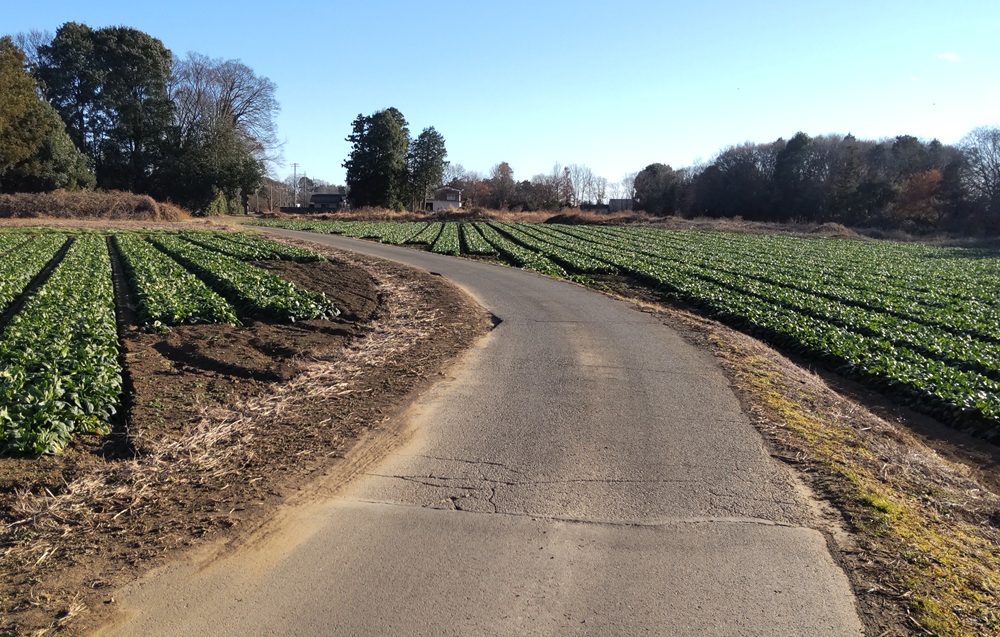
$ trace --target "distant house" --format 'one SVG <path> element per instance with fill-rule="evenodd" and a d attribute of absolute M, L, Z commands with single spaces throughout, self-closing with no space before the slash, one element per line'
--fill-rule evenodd
<path fill-rule="evenodd" d="M 311 195 L 308 207 L 310 212 L 318 210 L 325 211 L 337 211 L 346 206 L 346 195 L 338 193 L 316 193 Z"/>
<path fill-rule="evenodd" d="M 608 204 L 609 212 L 614 213 L 614 212 L 633 211 L 634 199 L 610 199 Z"/>
<path fill-rule="evenodd" d="M 461 196 L 462 190 L 450 187 L 442 187 L 435 190 L 425 201 L 425 210 L 433 212 L 456 209 L 460 209 L 462 205 L 461 200 Z"/>

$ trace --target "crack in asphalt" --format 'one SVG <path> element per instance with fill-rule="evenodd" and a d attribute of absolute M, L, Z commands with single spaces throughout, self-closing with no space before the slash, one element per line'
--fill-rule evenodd
<path fill-rule="evenodd" d="M 526 479 L 523 472 L 502 463 L 493 461 L 479 461 L 421 455 L 414 456 L 444 462 L 451 462 L 483 468 L 500 469 L 515 475 L 511 477 L 491 477 L 482 472 L 478 475 L 452 475 L 431 472 L 425 475 L 378 473 L 367 473 L 369 477 L 401 481 L 432 489 L 437 492 L 445 491 L 444 497 L 430 497 L 421 505 L 425 508 L 441 508 L 441 504 L 448 504 L 446 508 L 458 511 L 501 514 L 508 514 L 497 500 L 503 488 L 514 489 L 558 485 L 591 484 L 606 485 L 610 487 L 617 485 L 691 485 L 702 484 L 704 480 L 693 478 L 576 478 L 555 480 L 535 479 Z M 780 512 L 776 517 L 791 520 L 800 519 L 794 513 L 799 505 L 796 501 L 734 493 L 727 489 L 705 485 L 711 509 L 729 517 L 723 518 L 712 517 L 704 519 L 746 519 L 759 504 Z M 769 523 L 784 525 L 788 523 L 768 520 Z M 484 503 L 490 510 L 483 510 Z"/>
<path fill-rule="evenodd" d="M 680 518 L 661 517 L 644 520 L 608 520 L 580 518 L 524 512 L 495 510 L 494 512 L 472 511 L 460 507 L 456 503 L 464 497 L 458 496 L 451 496 L 439 502 L 450 501 L 453 506 L 451 510 L 465 514 L 494 515 L 523 518 L 542 521 L 589 525 L 631 528 L 653 528 L 677 526 L 720 525 L 728 524 L 735 525 L 761 526 L 821 532 L 811 526 L 745 516 L 696 516 Z M 365 499 L 350 499 L 352 503 L 375 506 L 419 508 L 428 509 L 426 505 Z"/>
<path fill-rule="evenodd" d="M 490 489 L 491 492 L 489 498 L 487 498 L 487 502 L 493 507 L 493 514 L 496 514 L 500 513 L 499 507 L 494 500 L 497 494 L 497 490 L 495 486 L 491 486 Z"/>
<path fill-rule="evenodd" d="M 473 460 L 461 458 L 438 456 L 423 454 L 398 454 L 402 457 L 428 459 L 443 462 L 453 462 L 471 465 L 483 465 L 491 467 L 497 467 L 518 475 L 525 475 L 524 471 L 500 462 L 484 460 Z M 680 461 L 674 464 L 673 468 L 686 470 L 697 469 L 703 465 L 701 463 Z M 724 418 L 708 420 L 714 425 L 743 425 L 743 421 Z M 751 471 L 755 468 L 750 464 L 734 458 L 733 465 L 735 471 Z"/>
<path fill-rule="evenodd" d="M 470 460 L 458 458 L 443 457 L 420 454 L 411 454 L 409 457 L 421 458 L 440 461 L 455 462 L 466 464 L 494 466 L 499 467 L 511 472 L 523 475 L 523 472 L 514 468 L 499 462 L 482 460 Z"/>
<path fill-rule="evenodd" d="M 586 483 L 613 484 L 688 484 L 701 482 L 695 479 L 612 479 L 588 478 L 557 480 L 537 480 L 509 481 L 491 478 L 484 476 L 478 477 L 488 486 L 478 485 L 445 484 L 429 482 L 433 480 L 444 481 L 455 481 L 470 480 L 469 476 L 455 477 L 429 475 L 425 476 L 399 475 L 369 473 L 368 476 L 381 478 L 401 480 L 435 488 L 447 488 L 473 490 L 480 490 L 486 488 L 493 488 L 488 485 L 500 485 L 512 487 Z M 719 497 L 731 497 L 724 494 L 710 492 L 710 494 Z"/>
<path fill-rule="evenodd" d="M 392 479 L 397 479 L 434 488 L 438 488 L 461 489 L 475 491 L 485 488 L 481 485 L 466 485 L 442 484 L 430 482 L 428 480 L 459 480 L 459 478 L 450 478 L 434 476 L 407 476 L 379 474 L 366 474 L 372 477 L 376 477 Z"/>
<path fill-rule="evenodd" d="M 426 508 L 437 508 L 446 501 L 453 510 L 466 511 L 468 507 L 462 506 L 462 500 L 470 499 L 488 504 L 494 514 L 504 514 L 496 500 L 501 487 L 515 488 L 554 485 L 589 484 L 621 485 L 628 484 L 692 484 L 700 481 L 691 479 L 604 479 L 588 478 L 557 480 L 522 480 L 514 481 L 491 478 L 481 474 L 478 478 L 479 482 L 470 483 L 475 477 L 470 476 L 454 477 L 430 474 L 426 476 L 370 473 L 367 476 L 394 480 L 398 480 L 437 490 L 456 491 L 465 492 L 458 495 L 447 495 L 443 498 L 428 499 L 422 506 Z M 720 506 L 720 510 L 739 514 L 733 508 Z M 495 466 L 499 463 L 488 463 Z M 471 464 L 477 463 L 462 461 Z"/>

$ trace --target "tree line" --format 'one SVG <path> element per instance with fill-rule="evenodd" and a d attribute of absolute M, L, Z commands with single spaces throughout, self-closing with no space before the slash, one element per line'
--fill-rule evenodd
<path fill-rule="evenodd" d="M 0 191 L 9 192 L 97 187 L 152 195 L 200 212 L 232 212 L 245 206 L 247 196 L 259 188 L 265 173 L 265 163 L 278 149 L 274 120 L 279 108 L 273 83 L 238 60 L 213 59 L 193 52 L 179 59 L 156 38 L 130 27 L 94 28 L 69 21 L 52 36 L 37 31 L 0 38 Z"/>
<path fill-rule="evenodd" d="M 813 137 L 801 132 L 786 140 L 729 146 L 704 165 L 676 169 L 658 162 L 612 183 L 582 165 L 554 166 L 551 172 L 518 181 L 510 164 L 501 161 L 486 176 L 448 162 L 444 137 L 431 126 L 411 140 L 408 124 L 399 109 L 391 108 L 355 118 L 348 139 L 352 147 L 345 164 L 350 201 L 356 207 L 421 208 L 431 189 L 443 184 L 462 189 L 466 206 L 518 210 L 557 210 L 625 198 L 651 214 L 745 218 L 758 221 L 838 222 L 847 225 L 980 234 L 1000 234 L 1000 128 L 977 128 L 954 146 L 905 135 L 878 141 L 835 135 Z M 250 195 L 273 202 L 274 183 L 265 178 L 265 164 L 277 154 L 275 85 L 239 61 L 209 58 L 192 52 L 178 59 L 156 37 L 128 27 L 94 28 L 69 21 L 51 35 L 36 31 L 0 38 L 0 193 L 98 187 L 147 194 L 201 212 L 231 212 L 244 209 Z"/>
<path fill-rule="evenodd" d="M 415 139 L 411 139 L 407 121 L 398 109 L 390 107 L 367 116 L 359 113 L 352 126 L 352 133 L 346 138 L 351 144 L 350 155 L 344 163 L 349 201 L 353 207 L 378 207 L 396 209 L 420 209 L 433 189 L 443 185 L 461 189 L 467 207 L 522 210 L 557 210 L 593 201 L 600 202 L 607 196 L 632 197 L 632 184 L 635 174 L 625 177 L 629 184 L 625 189 L 596 175 L 588 167 L 574 164 L 566 167 L 556 164 L 551 174 L 537 175 L 530 180 L 515 181 L 512 168 L 505 162 L 495 165 L 487 177 L 446 161 L 447 153 L 443 136 L 433 127 L 425 128 Z"/>
<path fill-rule="evenodd" d="M 465 170 L 459 163 L 445 169 L 445 183 L 462 189 L 467 206 L 511 210 L 560 210 L 565 208 L 599 206 L 614 198 L 629 201 L 635 209 L 658 215 L 725 217 L 770 222 L 840 223 L 855 227 L 876 227 L 917 232 L 945 231 L 966 234 L 1000 234 L 1000 128 L 980 127 L 967 134 L 957 145 L 945 145 L 937 140 L 925 141 L 909 135 L 875 141 L 835 135 L 812 137 L 800 131 L 790 139 L 764 143 L 747 142 L 725 148 L 706 164 L 678 169 L 656 162 L 613 183 L 582 165 L 554 166 L 552 172 L 517 181 L 509 163 L 496 164 L 487 175 Z"/>
<path fill-rule="evenodd" d="M 857 227 L 880 227 L 914 232 L 947 231 L 971 234 L 997 234 L 1000 230 L 1000 129 L 985 127 L 974 129 L 955 146 L 934 140 L 927 142 L 907 134 L 880 141 L 860 140 L 850 135 L 812 137 L 800 131 L 790 139 L 764 143 L 746 143 L 725 149 L 705 166 L 675 170 L 665 164 L 653 164 L 640 171 L 634 180 L 636 207 L 654 214 L 743 218 L 755 221 L 837 223 Z"/>

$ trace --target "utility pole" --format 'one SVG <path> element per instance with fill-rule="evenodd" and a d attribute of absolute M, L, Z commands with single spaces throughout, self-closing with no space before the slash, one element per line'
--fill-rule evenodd
<path fill-rule="evenodd" d="M 297 196 L 298 189 L 297 174 L 297 167 L 300 165 L 297 163 L 293 163 L 293 198 L 292 207 L 296 207 L 298 205 Z"/>

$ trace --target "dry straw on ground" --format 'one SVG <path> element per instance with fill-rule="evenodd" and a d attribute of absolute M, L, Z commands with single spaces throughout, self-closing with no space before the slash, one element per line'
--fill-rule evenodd
<path fill-rule="evenodd" d="M 190 214 L 181 208 L 169 203 L 159 202 L 148 196 L 119 191 L 96 192 L 92 191 L 72 191 L 59 190 L 49 193 L 0 194 L 0 218 L 23 219 L 97 219 L 120 220 L 173 221 L 189 220 Z"/>

